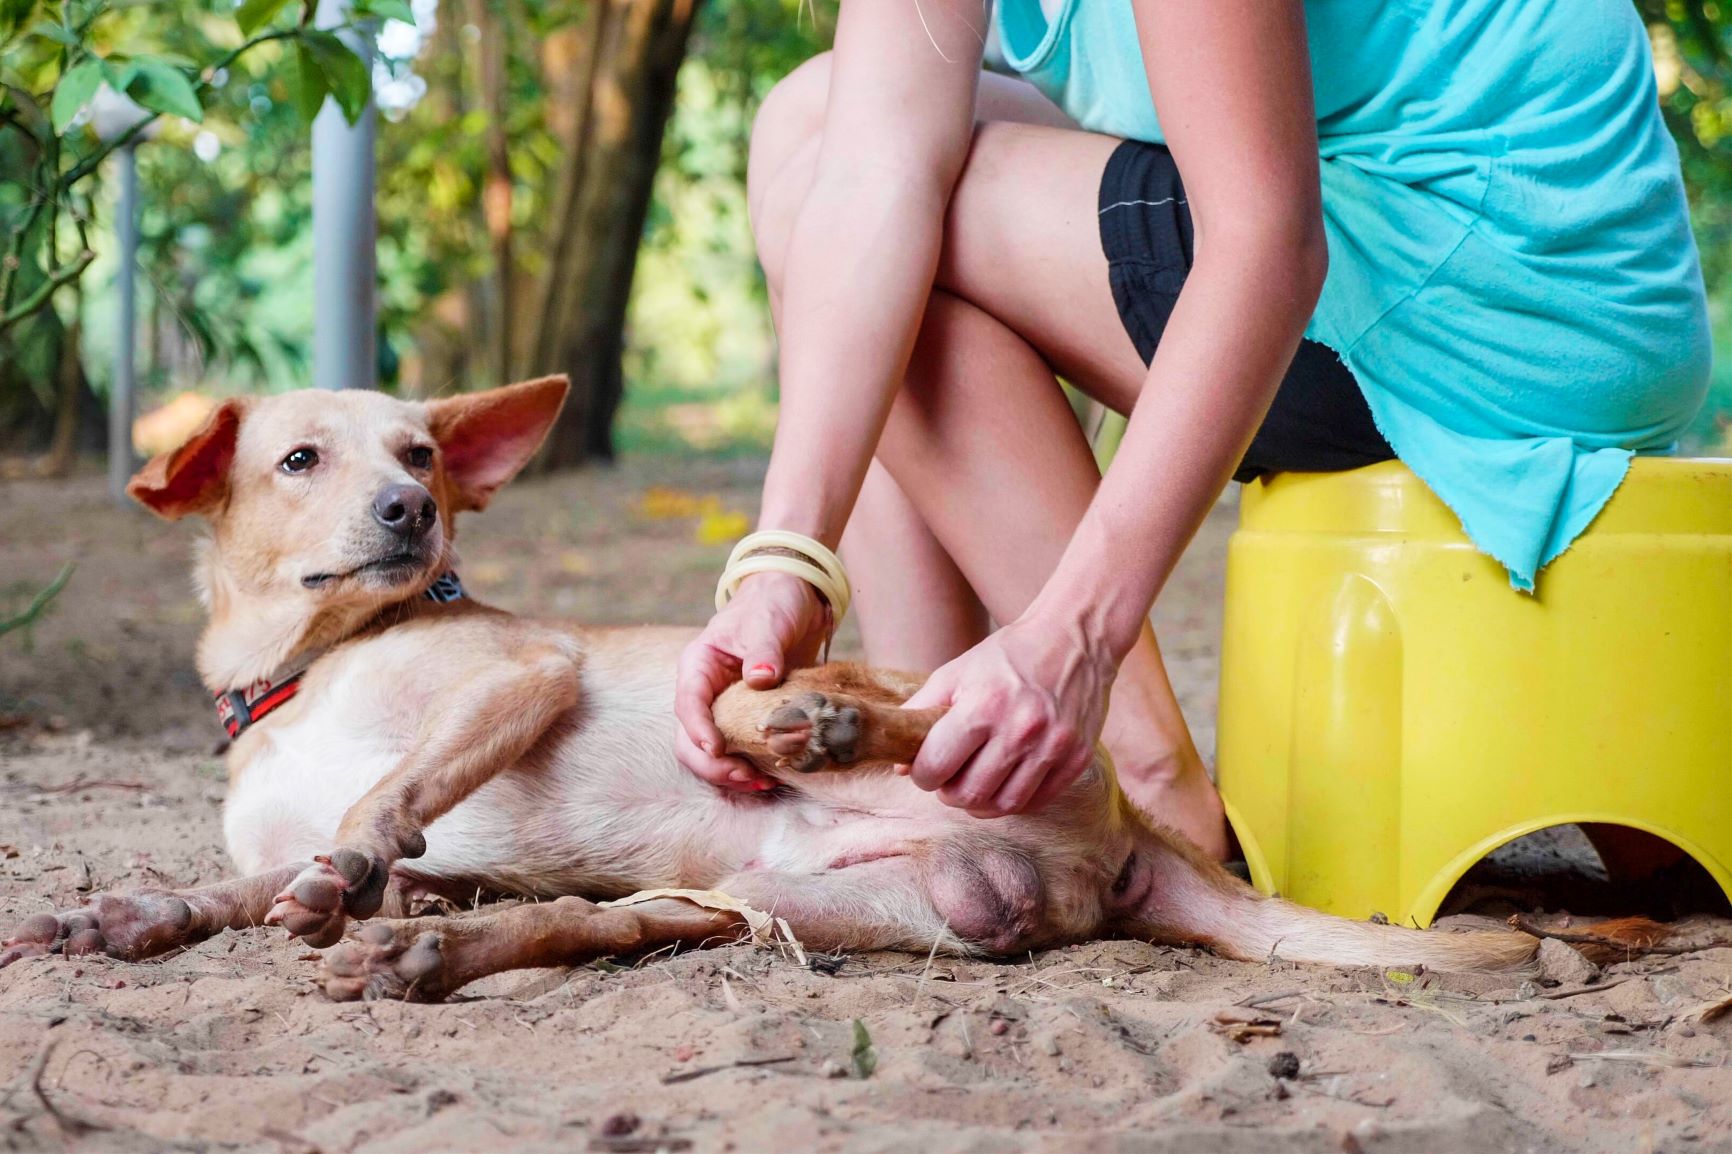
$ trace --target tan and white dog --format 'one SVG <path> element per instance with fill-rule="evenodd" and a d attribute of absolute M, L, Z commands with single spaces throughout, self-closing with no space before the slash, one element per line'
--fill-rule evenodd
<path fill-rule="evenodd" d="M 590 902 L 662 887 L 717 889 L 787 920 L 806 945 L 826 951 L 887 948 L 1001 955 L 1110 935 L 1206 946 L 1234 958 L 1488 970 L 1526 963 L 1537 943 L 1519 932 L 1433 933 L 1351 922 L 1263 897 L 1128 807 L 1104 757 L 1042 812 L 985 822 L 944 806 L 890 769 L 911 759 L 937 714 L 899 708 L 919 679 L 840 664 L 794 672 L 777 691 L 728 690 L 715 713 L 728 742 L 782 783 L 760 796 L 723 793 L 681 769 L 672 754 L 674 669 L 688 629 L 589 629 L 516 617 L 465 598 L 452 578 L 454 515 L 481 508 L 532 456 L 565 399 L 566 382 L 552 377 L 479 394 L 415 404 L 368 392 L 305 392 L 224 403 L 185 445 L 146 464 L 129 491 L 162 517 L 204 516 L 211 530 L 196 563 L 209 618 L 197 664 L 233 737 L 223 832 L 242 879 L 188 891 L 104 895 L 85 909 L 30 917 L 0 952 L 0 964 L 55 951 L 143 958 L 229 930 L 276 922 L 321 949 L 330 996 L 436 999 L 485 974 L 739 936 L 741 916 L 670 897 L 605 909 Z M 343 942 L 348 920 L 402 912 L 417 893 L 469 898 L 478 893 L 557 899 L 451 916 L 372 921 Z"/>

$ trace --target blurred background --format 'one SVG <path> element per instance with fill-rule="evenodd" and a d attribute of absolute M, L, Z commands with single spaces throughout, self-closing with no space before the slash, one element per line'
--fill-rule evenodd
<path fill-rule="evenodd" d="M 780 75 L 828 44 L 835 10 L 803 0 L 392 0 L 354 6 L 373 51 L 365 64 L 311 23 L 310 0 L 0 1 L 0 373 L 0 451 L 11 474 L 66 475 L 79 454 L 104 448 L 104 405 L 116 364 L 116 181 L 100 114 L 114 89 L 160 115 L 139 147 L 138 439 L 146 452 L 177 439 L 213 395 L 298 388 L 310 383 L 313 283 L 309 120 L 324 98 L 357 112 L 370 90 L 377 106 L 378 378 L 385 388 L 415 397 L 483 387 L 532 372 L 569 371 L 582 394 L 541 464 L 557 470 L 623 454 L 754 454 L 766 448 L 775 413 L 774 347 L 744 206 L 748 130 L 757 105 Z M 1710 0 L 1638 0 L 1651 32 L 1662 103 L 1682 153 L 1721 348 L 1732 338 L 1732 94 L 1732 9 Z M 1726 447 L 1732 406 L 1732 362 L 1722 355 L 1690 448 Z"/>
<path fill-rule="evenodd" d="M 377 106 L 378 378 L 384 388 L 414 397 L 485 387 L 532 371 L 568 371 L 589 396 L 551 446 L 544 465 L 557 470 L 628 452 L 726 453 L 765 447 L 774 415 L 773 345 L 743 202 L 747 141 L 754 109 L 778 77 L 827 44 L 834 11 L 793 0 L 419 0 L 359 6 L 376 49 L 368 67 L 310 24 L 301 2 L 186 0 L 147 3 L 0 1 L 0 237 L 11 272 L 0 291 L 0 449 L 16 472 L 66 474 L 78 453 L 104 447 L 103 406 L 115 369 L 117 162 L 89 163 L 104 148 L 103 103 L 116 88 L 159 116 L 139 148 L 138 436 L 147 452 L 183 430 L 199 396 L 292 389 L 310 384 L 313 299 L 310 114 L 325 96 L 358 110 L 370 85 Z M 48 299 L 36 299 L 47 278 L 72 271 Z"/>

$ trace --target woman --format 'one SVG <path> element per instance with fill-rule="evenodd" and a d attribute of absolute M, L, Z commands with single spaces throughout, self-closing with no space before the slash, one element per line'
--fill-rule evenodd
<path fill-rule="evenodd" d="M 833 53 L 801 66 L 767 100 L 754 132 L 748 185 L 752 217 L 781 340 L 782 413 L 765 487 L 760 526 L 795 533 L 725 580 L 736 592 L 682 659 L 678 705 L 682 762 L 715 784 L 747 791 L 769 785 L 722 751 L 708 705 L 735 678 L 766 688 L 816 652 L 841 597 L 826 549 L 840 543 L 852 567 L 869 661 L 936 672 L 910 706 L 951 706 L 910 769 L 915 783 L 982 817 L 1038 806 L 1079 773 L 1097 736 L 1106 740 L 1131 801 L 1219 857 L 1228 847 L 1221 809 L 1170 689 L 1146 615 L 1183 548 L 1228 479 L 1403 459 L 1460 517 L 1468 534 L 1524 591 L 1609 500 L 1634 452 L 1666 452 L 1705 395 L 1708 341 L 1703 293 L 1674 151 L 1660 120 L 1645 32 L 1627 0 L 1558 5 L 1499 0 L 1005 0 L 995 19 L 1014 80 L 980 73 L 985 30 L 980 0 L 842 1 Z M 1131 418 L 1114 463 L 1101 479 L 1054 374 Z"/>

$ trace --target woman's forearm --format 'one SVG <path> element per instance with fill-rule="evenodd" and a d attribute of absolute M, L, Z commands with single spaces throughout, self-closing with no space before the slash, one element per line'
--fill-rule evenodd
<path fill-rule="evenodd" d="M 1028 613 L 1106 647 L 1116 661 L 1128 652 L 1173 567 L 1242 457 L 1298 344 L 1321 286 L 1327 255 L 1320 235 L 1268 256 L 1268 241 L 1245 237 L 1199 257 L 1166 329 L 1117 454 L 1058 567 Z"/>
<path fill-rule="evenodd" d="M 760 515 L 760 526 L 804 532 L 835 548 L 854 503 L 908 361 L 935 272 L 949 185 L 926 172 L 876 173 L 861 181 L 847 173 L 819 174 L 794 225 L 782 288 L 779 420 Z"/>

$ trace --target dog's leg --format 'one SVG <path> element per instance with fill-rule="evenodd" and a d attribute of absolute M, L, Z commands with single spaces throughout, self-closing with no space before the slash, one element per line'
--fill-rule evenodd
<path fill-rule="evenodd" d="M 155 891 L 96 895 L 84 909 L 38 914 L 26 919 L 12 937 L 0 942 L 0 968 L 24 958 L 61 952 L 71 956 L 100 953 L 126 960 L 140 960 L 203 941 L 227 929 L 243 929 L 261 924 L 277 895 L 306 865 L 297 863 L 254 876 L 183 891 Z"/>
<path fill-rule="evenodd" d="M 320 856 L 279 893 L 266 918 L 267 924 L 281 924 L 317 945 L 339 940 L 348 917 L 367 918 L 379 912 L 393 863 L 425 853 L 424 829 L 494 777 L 523 759 L 556 721 L 578 703 L 579 689 L 574 661 L 564 651 L 548 645 L 509 663 L 471 675 L 450 695 L 423 712 L 425 732 L 413 751 L 344 814 L 332 853 Z"/>
<path fill-rule="evenodd" d="M 658 899 L 630 906 L 602 908 L 569 896 L 550 903 L 520 905 L 492 914 L 371 922 L 324 956 L 324 985 L 333 1000 L 388 998 L 434 1002 L 482 976 L 513 969 L 581 964 L 599 957 L 636 954 L 677 942 L 693 948 L 739 941 L 747 926 L 737 914 L 705 909 L 679 899 Z M 749 871 L 724 879 L 716 888 L 786 920 L 807 949 L 830 951 L 888 948 L 966 952 L 972 948 L 953 933 L 927 893 L 921 861 L 901 856 L 816 875 Z"/>
<path fill-rule="evenodd" d="M 437 1002 L 458 988 L 487 975 L 514 969 L 575 965 L 607 956 L 632 955 L 678 942 L 698 945 L 736 941 L 745 925 L 737 914 L 706 909 L 678 899 L 660 899 L 630 906 L 603 908 L 573 896 L 546 903 L 525 903 L 496 912 L 464 916 L 375 921 L 360 928 L 355 938 L 327 951 L 323 964 L 326 993 L 335 1001 L 382 999 Z"/>
<path fill-rule="evenodd" d="M 917 679 L 841 663 L 794 671 L 777 689 L 758 691 L 737 683 L 717 698 L 714 717 L 730 748 L 771 769 L 803 773 L 860 765 L 910 763 L 933 724 L 943 715 L 943 709 L 907 710 L 900 705 L 918 684 Z"/>

